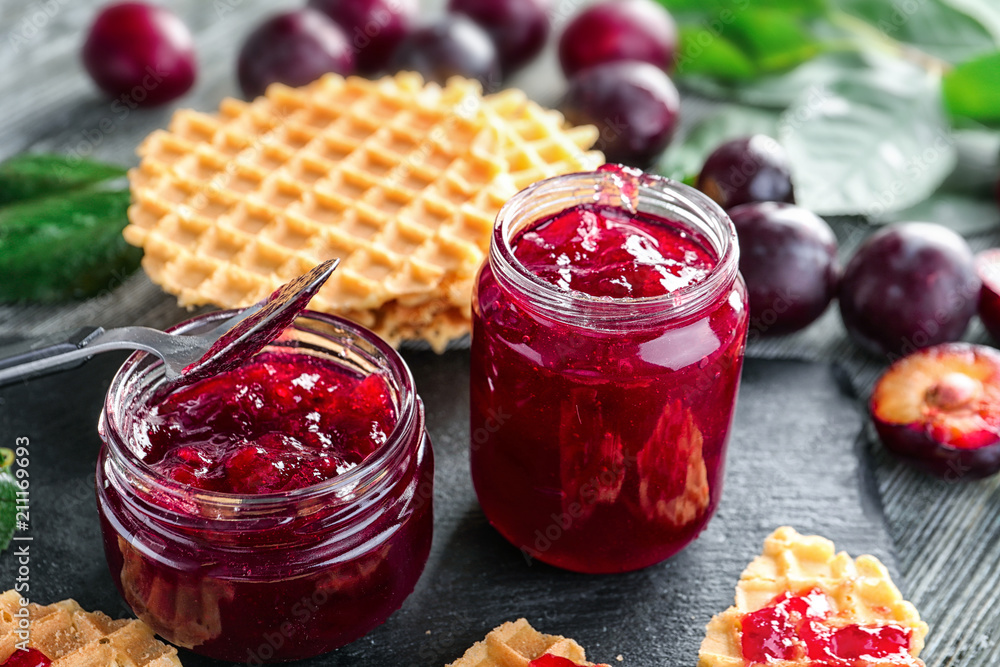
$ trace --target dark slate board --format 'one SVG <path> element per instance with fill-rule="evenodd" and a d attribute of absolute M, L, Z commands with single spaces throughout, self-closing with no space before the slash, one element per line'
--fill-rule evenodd
<path fill-rule="evenodd" d="M 497 624 L 523 616 L 544 631 L 572 636 L 586 646 L 591 659 L 638 667 L 694 665 L 703 628 L 713 613 L 730 605 L 738 575 L 772 529 L 787 522 L 802 531 L 823 533 L 852 553 L 874 553 L 895 569 L 877 497 L 863 475 L 860 414 L 829 366 L 787 361 L 747 361 L 721 507 L 711 525 L 691 547 L 664 564 L 624 575 L 587 576 L 563 572 L 542 564 L 527 565 L 521 554 L 491 529 L 479 509 L 470 483 L 467 459 L 467 353 L 457 352 L 440 357 L 429 354 L 407 355 L 428 410 L 428 422 L 437 452 L 435 545 L 427 568 L 414 594 L 387 624 L 342 650 L 299 664 L 321 666 L 442 667 Z M 130 616 L 114 588 L 104 562 L 92 489 L 93 467 L 99 442 L 94 427 L 104 393 L 121 356 L 104 356 L 75 371 L 0 390 L 0 443 L 8 447 L 18 435 L 31 438 L 33 553 L 31 598 L 44 602 L 74 596 L 84 607 Z M 14 579 L 15 562 L 9 553 L 0 556 L 0 581 L 6 589 Z M 192 667 L 219 663 L 184 653 L 183 664 Z"/>

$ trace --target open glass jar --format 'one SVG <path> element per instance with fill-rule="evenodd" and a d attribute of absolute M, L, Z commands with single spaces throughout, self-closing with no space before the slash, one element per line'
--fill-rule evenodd
<path fill-rule="evenodd" d="M 715 203 L 690 187 L 665 179 L 610 170 L 556 177 L 539 182 L 513 197 L 499 213 L 488 259 L 478 277 L 474 293 L 471 381 L 471 470 L 478 498 L 490 522 L 527 556 L 570 570 L 595 573 L 633 570 L 657 563 L 677 552 L 697 536 L 715 511 L 721 492 L 724 458 L 742 368 L 748 320 L 746 288 L 738 272 L 738 248 L 733 224 Z M 657 296 L 612 299 L 560 287 L 528 270 L 516 256 L 515 244 L 527 231 L 536 232 L 563 212 L 589 205 L 628 207 L 649 223 L 663 225 L 702 248 L 713 266 L 701 280 Z M 559 260 L 573 263 L 572 252 Z"/>
<path fill-rule="evenodd" d="M 406 364 L 393 349 L 369 331 L 339 318 L 307 311 L 265 350 L 316 356 L 362 377 L 380 374 L 389 388 L 398 419 L 383 445 L 356 467 L 324 482 L 284 492 L 247 495 L 200 490 L 178 482 L 145 464 L 135 453 L 134 414 L 145 409 L 164 377 L 161 361 L 143 352 L 132 355 L 116 375 L 108 392 L 99 427 L 104 444 L 97 466 L 97 497 L 107 559 L 119 591 L 138 616 L 168 641 L 212 658 L 253 664 L 301 659 L 332 650 L 358 638 L 386 620 L 411 593 L 427 561 L 432 533 L 433 453 L 425 429 L 423 407 Z M 198 317 L 172 329 L 178 333 L 198 333 L 214 327 L 233 313 L 219 312 Z"/>

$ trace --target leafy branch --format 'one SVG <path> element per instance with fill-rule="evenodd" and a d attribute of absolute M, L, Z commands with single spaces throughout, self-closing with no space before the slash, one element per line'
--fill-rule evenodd
<path fill-rule="evenodd" d="M 991 127 L 1000 127 L 1000 6 L 986 0 L 658 0 L 674 15 L 680 26 L 677 72 L 679 83 L 690 90 L 731 103 L 678 139 L 660 164 L 660 171 L 675 177 L 689 177 L 716 144 L 749 131 L 762 131 L 777 137 L 789 151 L 800 203 L 822 214 L 862 215 L 875 222 L 891 220 L 896 212 L 909 210 L 935 193 L 954 199 L 955 192 L 938 192 L 963 157 L 960 136 L 971 128 L 1000 137 Z M 995 181 L 995 155 L 975 182 Z M 938 211 L 955 207 L 926 206 L 921 210 Z M 968 206 L 964 210 L 996 211 Z M 985 186 L 973 194 L 985 196 Z M 996 215 L 984 221 L 993 226 Z"/>

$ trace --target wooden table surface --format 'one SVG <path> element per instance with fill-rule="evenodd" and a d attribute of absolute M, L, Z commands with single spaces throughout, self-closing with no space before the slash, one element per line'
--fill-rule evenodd
<path fill-rule="evenodd" d="M 267 14 L 300 4 L 292 0 L 173 0 L 167 4 L 186 21 L 196 36 L 200 73 L 194 89 L 179 101 L 158 109 L 124 111 L 100 95 L 82 69 L 77 53 L 100 0 L 0 0 L 0 159 L 26 150 L 74 153 L 129 165 L 136 164 L 135 147 L 147 133 L 166 124 L 174 108 L 185 106 L 211 111 L 225 95 L 236 95 L 235 62 L 240 41 Z M 925 655 L 929 667 L 1000 665 L 1000 503 L 1000 478 L 968 484 L 949 484 L 928 479 L 895 463 L 878 445 L 873 445 L 876 477 L 902 572 L 902 587 L 932 627 Z M 61 306 L 0 306 L 0 338 L 36 335 L 84 324 L 165 326 L 190 316 L 140 272 L 89 301 Z M 751 356 L 804 358 L 839 362 L 845 369 L 863 398 L 886 361 L 861 354 L 847 339 L 835 307 L 803 333 L 755 344 L 748 350 Z M 514 81 L 541 102 L 552 103 L 564 84 L 550 49 L 536 65 Z M 846 257 L 860 238 L 857 221 L 832 220 Z M 710 104 L 686 95 L 683 110 L 686 124 L 699 116 Z M 969 239 L 975 249 L 1000 244 L 1000 233 L 992 232 Z M 977 322 L 967 337 L 980 343 L 988 340 Z M 444 2 L 424 0 L 429 16 Z M 2 446 L 9 434 L 0 433 Z"/>

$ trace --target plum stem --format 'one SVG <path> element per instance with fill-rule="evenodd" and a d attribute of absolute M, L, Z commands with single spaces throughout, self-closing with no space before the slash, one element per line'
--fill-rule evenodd
<path fill-rule="evenodd" d="M 913 63 L 930 73 L 940 76 L 946 73 L 953 68 L 952 64 L 911 45 L 900 41 L 890 36 L 883 31 L 861 19 L 841 10 L 830 11 L 830 21 L 868 43 L 872 44 L 893 55 Z"/>

